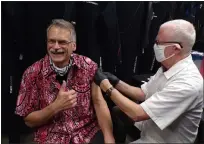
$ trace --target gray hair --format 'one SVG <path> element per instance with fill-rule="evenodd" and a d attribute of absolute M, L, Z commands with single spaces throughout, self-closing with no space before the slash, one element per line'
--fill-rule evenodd
<path fill-rule="evenodd" d="M 72 23 L 69 22 L 64 20 L 65 19 L 53 19 L 51 24 L 49 25 L 47 29 L 47 34 L 48 32 L 52 26 L 56 26 L 62 28 L 64 28 L 70 31 L 71 38 L 71 42 L 72 41 L 76 42 L 76 32 L 74 26 L 73 27 Z"/>
<path fill-rule="evenodd" d="M 194 26 L 189 22 L 185 20 L 179 19 L 177 20 L 172 20 L 165 23 L 160 27 L 167 25 L 171 26 L 174 29 L 170 32 L 172 39 L 174 39 L 176 41 L 180 42 L 183 47 L 182 52 L 184 54 L 190 54 L 194 44 L 195 44 L 196 36 L 196 32 Z"/>

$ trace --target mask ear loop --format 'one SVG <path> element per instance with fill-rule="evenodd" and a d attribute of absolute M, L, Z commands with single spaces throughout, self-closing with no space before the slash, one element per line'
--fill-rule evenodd
<path fill-rule="evenodd" d="M 176 48 L 181 50 L 183 48 L 178 44 L 172 44 L 176 46 Z"/>
<path fill-rule="evenodd" d="M 181 48 L 179 44 L 172 44 L 171 45 L 167 45 L 165 48 L 166 50 L 166 47 L 171 46 L 175 46 L 176 45 L 176 48 L 181 50 Z M 174 56 L 175 54 L 174 52 L 173 54 L 166 58 L 165 60 L 166 60 Z M 177 45 L 179 45 L 179 47 L 177 47 Z"/>

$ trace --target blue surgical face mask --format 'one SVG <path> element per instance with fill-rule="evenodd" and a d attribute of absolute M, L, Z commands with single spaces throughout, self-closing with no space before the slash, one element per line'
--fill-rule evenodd
<path fill-rule="evenodd" d="M 165 52 L 165 50 L 168 46 L 172 46 L 172 44 L 170 45 L 159 45 L 155 44 L 154 46 L 154 50 L 156 59 L 158 62 L 162 62 L 174 56 L 175 54 L 175 53 L 169 56 L 170 57 L 165 57 L 164 50 Z"/>

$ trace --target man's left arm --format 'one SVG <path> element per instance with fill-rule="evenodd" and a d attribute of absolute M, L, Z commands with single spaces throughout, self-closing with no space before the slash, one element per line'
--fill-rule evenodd
<path fill-rule="evenodd" d="M 120 93 L 117 89 L 113 89 L 111 93 L 111 95 L 110 97 L 113 102 L 127 115 L 132 119 L 135 121 L 140 121 L 150 119 L 150 117 L 148 115 L 139 104 L 137 104 Z M 112 87 L 112 86 L 108 80 L 106 79 L 102 81 L 100 85 L 101 89 L 105 92 L 110 88 Z"/>
<path fill-rule="evenodd" d="M 93 81 L 95 73 L 96 73 L 98 68 L 96 63 L 89 58 L 86 58 L 86 63 L 90 64 L 89 65 L 89 70 L 90 70 L 89 74 L 91 83 L 92 81 L 91 88 L 91 94 L 94 107 L 98 121 L 100 127 L 103 133 L 104 138 L 104 142 L 107 143 L 115 143 L 115 140 L 113 134 L 113 127 L 110 112 L 106 102 L 103 97 L 100 87 L 96 85 Z"/>
<path fill-rule="evenodd" d="M 101 92 L 101 90 L 93 81 L 92 86 L 92 98 L 93 102 L 97 117 L 99 125 L 100 126 L 104 136 L 104 142 L 107 143 L 115 143 L 115 140 L 113 134 L 113 129 L 111 117 L 110 112 L 107 105 L 106 101 L 105 101 Z"/>

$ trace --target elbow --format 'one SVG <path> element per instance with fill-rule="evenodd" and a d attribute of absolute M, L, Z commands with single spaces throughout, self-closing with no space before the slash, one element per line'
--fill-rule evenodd
<path fill-rule="evenodd" d="M 25 122 L 26 126 L 31 127 L 29 128 L 34 128 L 36 126 L 30 122 L 26 121 Z"/>
<path fill-rule="evenodd" d="M 146 113 L 142 115 L 138 115 L 131 117 L 134 122 L 137 122 L 147 120 L 151 118 L 149 117 Z"/>
<path fill-rule="evenodd" d="M 139 121 L 138 120 L 138 117 L 137 116 L 132 114 L 133 115 L 129 115 L 130 119 L 131 119 L 135 122 Z"/>
<path fill-rule="evenodd" d="M 145 93 L 141 90 L 141 92 L 139 94 L 140 96 L 138 100 L 143 102 L 144 100 L 145 102 L 145 97 L 146 97 Z"/>
<path fill-rule="evenodd" d="M 136 122 L 140 121 L 137 116 L 135 117 L 134 117 L 131 119 L 135 122 Z"/>
<path fill-rule="evenodd" d="M 37 127 L 36 126 L 36 124 L 37 118 L 33 117 L 35 118 L 28 116 L 24 118 L 24 121 L 26 125 L 27 126 L 31 128 Z"/>
<path fill-rule="evenodd" d="M 138 120 L 138 119 L 137 115 L 133 112 L 128 111 L 124 111 L 122 110 L 132 121 L 137 122 Z"/>
<path fill-rule="evenodd" d="M 144 102 L 145 100 L 146 95 L 145 97 L 145 95 L 141 95 L 141 99 L 138 101 Z"/>
<path fill-rule="evenodd" d="M 129 111 L 129 114 L 127 113 L 130 118 L 135 122 L 137 122 L 149 119 L 149 117 L 146 113 L 139 104 L 137 107 L 138 108 L 133 109 Z"/>
<path fill-rule="evenodd" d="M 133 117 L 129 117 L 135 122 L 137 122 L 145 120 L 144 118 L 136 116 L 131 116 Z"/>

